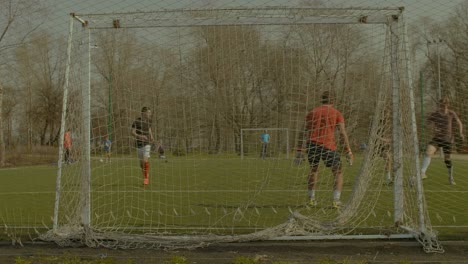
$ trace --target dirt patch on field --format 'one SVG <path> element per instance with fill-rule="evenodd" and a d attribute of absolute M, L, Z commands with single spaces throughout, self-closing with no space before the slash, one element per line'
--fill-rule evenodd
<path fill-rule="evenodd" d="M 340 261 L 346 263 L 356 263 L 360 261 L 366 261 L 360 263 L 400 263 L 404 261 L 411 263 L 467 263 L 468 255 L 468 242 L 459 241 L 455 242 L 442 242 L 446 253 L 425 253 L 420 245 L 413 241 L 342 241 L 325 242 L 315 241 L 313 242 L 263 242 L 247 243 L 225 244 L 190 250 L 167 251 L 155 249 L 123 250 L 114 250 L 99 248 L 61 248 L 51 244 L 28 244 L 23 247 L 15 247 L 7 245 L 0 246 L 0 263 L 14 263 L 15 258 L 19 256 L 26 258 L 34 256 L 75 256 L 85 259 L 112 258 L 117 263 L 124 263 L 130 259 L 135 263 L 167 263 L 173 256 L 182 256 L 187 259 L 187 263 L 208 264 L 224 264 L 233 263 L 237 257 L 242 256 L 259 260 L 259 263 L 270 263 L 282 261 L 288 261 L 292 263 L 315 263 L 326 260 Z"/>

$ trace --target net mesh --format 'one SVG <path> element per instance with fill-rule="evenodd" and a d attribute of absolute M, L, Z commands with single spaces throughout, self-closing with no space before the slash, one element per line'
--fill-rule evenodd
<path fill-rule="evenodd" d="M 402 10 L 397 8 L 379 9 L 282 8 L 264 8 L 205 10 L 186 10 L 109 14 L 75 15 L 70 49 L 68 94 L 65 98 L 64 131 L 70 130 L 72 142 L 71 159 L 58 168 L 55 228 L 41 237 L 65 245 L 78 243 L 116 248 L 154 247 L 175 248 L 196 247 L 218 242 L 272 239 L 287 236 L 395 235 L 408 234 L 416 236 L 428 251 L 442 251 L 431 228 L 420 181 L 414 112 L 414 102 Z M 306 161 L 297 167 L 290 158 L 256 157 L 241 160 L 241 129 L 286 128 L 290 136 L 272 135 L 272 143 L 295 146 L 307 112 L 319 105 L 322 92 L 331 90 L 338 94 L 335 106 L 344 116 L 347 130 L 356 159 L 352 166 L 344 165 L 343 207 L 337 210 L 332 207 L 333 174 L 321 164 L 319 180 L 316 185 L 318 206 L 307 206 L 307 176 L 310 169 Z M 151 108 L 151 127 L 155 140 L 149 164 L 150 185 L 145 185 L 131 128 L 144 106 Z M 387 184 L 386 163 L 391 160 L 393 184 Z M 110 154 L 104 147 L 106 138 L 112 142 Z M 257 153 L 259 144 L 247 139 Z M 344 144 L 338 144 L 338 153 L 344 153 Z M 259 133 L 250 137 L 259 139 Z"/>

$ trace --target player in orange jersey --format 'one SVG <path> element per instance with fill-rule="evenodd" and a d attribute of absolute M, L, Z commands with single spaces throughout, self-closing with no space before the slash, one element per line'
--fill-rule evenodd
<path fill-rule="evenodd" d="M 308 179 L 308 191 L 309 205 L 316 206 L 315 193 L 315 187 L 318 177 L 319 160 L 323 160 L 326 166 L 332 169 L 334 177 L 333 207 L 338 209 L 341 205 L 340 199 L 343 183 L 343 178 L 342 167 L 339 153 L 335 141 L 335 131 L 337 127 L 345 146 L 345 151 L 351 164 L 353 157 L 345 127 L 345 121 L 343 116 L 333 105 L 335 101 L 335 94 L 327 91 L 322 94 L 322 105 L 313 109 L 307 114 L 304 127 L 299 137 L 295 162 L 299 163 L 302 156 L 303 145 L 305 142 L 310 166 L 310 171 Z M 305 140 L 304 134 L 307 136 Z"/>

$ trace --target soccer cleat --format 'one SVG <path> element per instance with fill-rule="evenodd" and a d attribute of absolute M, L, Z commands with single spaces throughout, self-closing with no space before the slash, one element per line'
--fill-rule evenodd
<path fill-rule="evenodd" d="M 309 206 L 313 207 L 317 206 L 317 202 L 314 198 L 310 198 L 308 204 Z"/>
<path fill-rule="evenodd" d="M 421 179 L 423 179 L 423 180 L 428 178 L 425 173 L 422 173 L 421 175 Z"/>
<path fill-rule="evenodd" d="M 341 201 L 337 200 L 335 201 L 333 201 L 332 206 L 333 209 L 340 209 L 342 205 Z"/>
<path fill-rule="evenodd" d="M 449 178 L 449 181 L 450 185 L 456 185 L 456 184 L 453 178 Z"/>
<path fill-rule="evenodd" d="M 144 185 L 148 185 L 149 183 L 149 179 L 147 178 L 145 178 L 143 183 Z"/>

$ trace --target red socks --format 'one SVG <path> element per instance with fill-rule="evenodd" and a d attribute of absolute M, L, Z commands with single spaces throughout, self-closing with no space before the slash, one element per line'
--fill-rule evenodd
<path fill-rule="evenodd" d="M 147 160 L 144 164 L 144 170 L 143 168 L 144 178 L 147 179 L 148 179 L 149 171 L 149 163 Z"/>
<path fill-rule="evenodd" d="M 150 184 L 149 183 L 149 163 L 147 160 L 145 163 L 144 161 L 143 168 L 143 172 L 144 180 L 143 184 L 146 185 Z"/>

